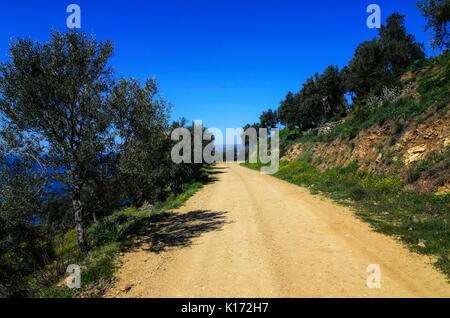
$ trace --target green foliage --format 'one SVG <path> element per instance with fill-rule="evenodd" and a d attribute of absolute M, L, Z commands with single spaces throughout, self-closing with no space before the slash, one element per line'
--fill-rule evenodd
<path fill-rule="evenodd" d="M 396 77 L 401 75 L 412 62 L 425 58 L 423 44 L 416 43 L 414 36 L 407 33 L 405 25 L 405 16 L 398 13 L 394 13 L 386 19 L 386 26 L 382 25 L 379 31 L 380 40 L 384 55 L 386 67 L 389 73 Z"/>
<path fill-rule="evenodd" d="M 430 167 L 430 161 L 428 160 L 423 160 L 419 161 L 412 162 L 407 171 L 407 177 L 406 181 L 409 183 L 412 183 L 416 181 L 420 176 L 422 172 L 427 171 Z"/>
<path fill-rule="evenodd" d="M 38 288 L 33 296 L 43 298 L 72 298 L 79 297 L 80 293 L 92 288 L 92 285 L 95 285 L 101 279 L 106 280 L 112 277 L 117 267 L 116 255 L 123 249 L 123 244 L 120 242 L 115 242 L 104 245 L 90 251 L 88 258 L 80 259 L 73 259 L 69 262 L 65 262 L 64 271 L 57 276 L 54 283 L 44 287 Z M 60 284 L 60 281 L 65 274 L 65 267 L 71 263 L 76 263 L 80 265 L 81 273 L 81 289 L 70 289 L 63 284 Z"/>
<path fill-rule="evenodd" d="M 448 94 L 450 87 L 450 68 L 449 59 L 450 55 L 447 53 L 436 58 L 430 59 L 427 63 L 428 67 L 432 66 L 431 70 L 419 79 L 419 84 L 418 91 L 421 95 L 418 101 L 411 97 L 407 97 L 401 98 L 393 102 L 385 102 L 380 107 L 370 110 L 366 105 L 364 100 L 360 99 L 354 106 L 354 112 L 343 124 L 335 128 L 335 131 L 328 138 L 332 139 L 338 136 L 345 138 L 352 139 L 361 129 L 365 129 L 374 125 L 380 125 L 389 120 L 394 120 L 394 135 L 400 134 L 403 129 L 401 119 L 406 120 L 412 116 L 423 114 L 432 107 L 440 108 L 445 107 L 450 103 L 450 94 Z M 416 71 L 420 70 L 419 67 Z"/>
<path fill-rule="evenodd" d="M 322 193 L 346 205 L 351 205 L 356 208 L 358 216 L 372 225 L 377 231 L 398 237 L 409 246 L 412 250 L 429 255 L 436 255 L 438 259 L 435 265 L 450 277 L 450 264 L 448 257 L 450 250 L 450 216 L 448 208 L 450 201 L 450 194 L 444 195 L 431 195 L 421 194 L 410 191 L 402 191 L 402 183 L 399 178 L 374 174 L 360 169 L 358 163 L 354 161 L 348 165 L 333 168 L 322 172 L 318 171 L 311 159 L 311 151 L 305 152 L 293 162 L 284 161 L 280 163 L 280 169 L 274 176 L 297 185 L 308 187 L 313 194 Z M 243 163 L 247 168 L 260 169 L 261 163 L 253 164 Z M 417 247 L 419 240 L 425 240 L 426 248 Z M 427 163 L 417 165 L 422 169 L 426 169 Z M 435 156 L 437 160 L 443 160 Z"/>
<path fill-rule="evenodd" d="M 442 55 L 440 59 L 435 59 L 437 67 L 423 76 L 419 81 L 418 91 L 421 95 L 421 103 L 426 107 L 433 105 L 435 105 L 438 109 L 443 108 L 448 106 L 450 102 L 450 94 L 448 94 L 450 87 L 450 65 L 449 61 L 450 53 L 447 53 Z M 447 63 L 441 66 L 442 61 Z"/>
<path fill-rule="evenodd" d="M 380 125 L 389 120 L 394 120 L 411 115 L 416 114 L 421 114 L 425 112 L 428 108 L 422 103 L 416 102 L 413 98 L 409 97 L 404 97 L 393 103 L 387 102 L 373 112 L 367 120 L 362 123 L 362 128 L 367 128 L 371 126 L 376 124 Z"/>
<path fill-rule="evenodd" d="M 194 152 L 193 150 L 191 153 L 190 163 L 185 163 L 185 162 L 178 164 L 173 163 L 170 157 L 170 152 L 169 152 L 167 169 L 165 169 L 165 176 L 163 176 L 173 193 L 178 194 L 183 191 L 183 185 L 195 181 L 205 180 L 204 167 L 211 163 L 202 162 L 204 163 L 195 163 Z M 172 130 L 177 128 L 186 128 L 190 132 L 190 136 L 194 136 L 195 123 L 188 127 L 185 127 L 186 122 L 183 118 L 179 121 L 174 121 L 171 126 Z M 202 150 L 212 141 L 203 139 L 202 142 Z M 201 127 L 204 136 L 208 134 L 206 127 Z M 194 138 L 191 138 L 191 149 L 194 149 Z M 169 145 L 171 149 L 174 144 L 179 141 L 172 141 Z M 200 130 L 200 127 L 196 128 Z"/>
<path fill-rule="evenodd" d="M 43 298 L 75 298 L 77 295 L 77 290 L 75 289 L 68 289 L 67 287 L 63 286 L 51 286 L 51 287 L 40 290 L 36 295 L 36 297 Z"/>
<path fill-rule="evenodd" d="M 337 67 L 329 65 L 322 75 L 316 74 L 312 77 L 308 78 L 299 92 L 295 95 L 289 91 L 285 99 L 280 104 L 278 111 L 278 115 L 281 123 L 286 125 L 290 128 L 298 127 L 302 130 L 306 130 L 330 119 L 340 117 L 345 114 L 347 104 L 344 96 L 345 88 L 343 80 Z"/>
<path fill-rule="evenodd" d="M 404 128 L 404 123 L 403 123 L 400 121 L 396 121 L 394 124 L 393 134 L 396 135 L 400 135 Z"/>
<path fill-rule="evenodd" d="M 349 63 L 342 71 L 342 76 L 344 77 L 347 89 L 358 97 L 368 94 L 373 87 L 381 85 L 386 79 L 384 64 L 384 57 L 382 48 L 379 39 L 372 39 L 374 40 L 362 42 L 356 49 L 353 57 Z"/>
<path fill-rule="evenodd" d="M 129 234 L 136 235 L 144 234 L 150 224 L 161 221 L 168 215 L 167 211 L 178 208 L 183 205 L 186 200 L 197 192 L 204 185 L 198 181 L 192 183 L 183 185 L 183 192 L 178 195 L 172 195 L 164 202 L 159 203 L 157 206 L 151 209 L 137 209 L 134 207 L 124 208 L 115 212 L 111 215 L 104 218 L 101 226 L 93 225 L 87 230 L 88 236 L 94 244 L 94 248 L 89 252 L 88 257 L 82 258 L 77 255 L 75 230 L 71 230 L 63 235 L 58 235 L 56 240 L 58 260 L 64 259 L 63 271 L 56 275 L 50 285 L 44 287 L 40 286 L 36 291 L 34 296 L 39 297 L 62 298 L 78 297 L 80 292 L 84 292 L 88 288 L 97 283 L 101 279 L 106 280 L 112 277 L 118 266 L 116 258 L 118 254 L 131 244 Z M 58 284 L 65 274 L 65 269 L 70 263 L 75 263 L 81 265 L 81 290 L 74 289 L 70 289 L 63 285 Z M 38 277 L 47 274 L 50 268 L 40 272 Z"/>
<path fill-rule="evenodd" d="M 279 121 L 278 117 L 278 113 L 276 110 L 274 111 L 271 109 L 269 109 L 269 110 L 262 113 L 260 117 L 260 123 L 262 128 L 275 128 L 277 125 Z"/>
<path fill-rule="evenodd" d="M 423 45 L 416 43 L 414 38 L 411 34 L 407 34 L 404 24 L 404 16 L 397 13 L 395 13 L 387 18 L 386 25 L 382 25 L 379 31 L 379 37 L 372 40 L 361 43 L 356 50 L 354 56 L 347 67 L 344 68 L 343 73 L 348 91 L 353 93 L 356 97 L 360 98 L 366 96 L 372 91 L 379 92 L 383 86 L 388 85 L 396 80 L 406 69 L 412 63 L 425 57 L 423 50 Z"/>
<path fill-rule="evenodd" d="M 168 182 L 168 173 L 171 169 L 170 152 L 172 143 L 170 139 L 168 118 L 171 107 L 165 99 L 159 95 L 157 84 L 154 79 L 148 79 L 143 87 L 139 80 L 121 78 L 113 87 L 108 100 L 115 114 L 115 127 L 122 141 L 118 146 L 119 155 L 117 167 L 120 184 L 124 193 L 124 198 L 134 198 L 134 204 L 141 205 L 144 201 L 153 202 L 164 197 L 163 191 Z"/>
<path fill-rule="evenodd" d="M 160 95 L 156 81 L 150 78 L 144 85 L 138 80 L 121 78 L 116 81 L 109 60 L 113 53 L 113 45 L 110 41 L 102 42 L 82 32 L 72 30 L 65 33 L 52 31 L 49 41 L 42 43 L 23 38 L 11 42 L 9 58 L 0 64 L 0 205 L 0 281 L 7 281 L 7 288 L 17 289 L 27 285 L 23 278 L 48 266 L 56 258 L 70 254 L 81 256 L 73 249 L 78 245 L 82 256 L 88 255 L 90 242 L 95 248 L 117 241 L 123 233 L 110 222 L 98 222 L 110 215 L 126 200 L 139 207 L 147 201 L 153 204 L 164 201 L 171 193 L 180 194 L 185 185 L 194 181 L 205 182 L 208 176 L 204 163 L 175 165 L 169 155 L 175 142 L 170 139 L 170 131 L 181 123 L 168 124 L 172 106 Z M 54 236 L 74 227 L 76 240 L 62 243 Z M 68 192 L 62 196 L 49 190 L 49 184 L 56 181 L 60 182 Z M 88 228 L 89 240 L 84 234 Z M 92 222 L 101 224 L 91 227 Z M 57 276 L 59 269 L 51 277 Z"/>
<path fill-rule="evenodd" d="M 20 39 L 11 43 L 9 61 L 0 64 L 0 112 L 8 123 L 2 128 L 7 132 L 16 131 L 25 136 L 32 136 L 47 145 L 46 153 L 50 164 L 55 170 L 63 168 L 71 173 L 54 173 L 53 178 L 67 185 L 74 203 L 75 223 L 78 229 L 78 243 L 83 253 L 87 252 L 83 230 L 81 192 L 90 175 L 96 175 L 92 168 L 107 150 L 114 138 L 111 132 L 111 126 L 114 118 L 104 96 L 108 91 L 112 73 L 107 64 L 113 53 L 112 43 L 108 41 L 104 43 L 97 41 L 94 37 L 90 38 L 85 34 L 73 30 L 63 34 L 57 31 L 52 31 L 50 41 L 43 44 L 26 39 Z"/>
<path fill-rule="evenodd" d="M 119 235 L 118 227 L 117 227 L 116 223 L 107 221 L 99 225 L 95 225 L 94 228 L 93 232 L 93 236 L 95 239 L 95 245 L 100 246 L 109 243 L 114 242 L 118 239 Z"/>
<path fill-rule="evenodd" d="M 440 154 L 435 151 L 430 152 L 425 159 L 412 162 L 408 168 L 406 175 L 406 183 L 414 183 L 418 179 L 419 179 L 422 173 L 429 170 L 432 166 L 432 165 L 440 162 L 446 160 L 447 164 L 450 162 L 449 157 L 450 159 L 450 151 L 448 146 L 446 150 L 443 154 Z"/>
<path fill-rule="evenodd" d="M 279 106 L 278 109 L 278 116 L 281 124 L 286 125 L 288 129 L 292 129 L 296 126 L 298 121 L 296 117 L 296 112 L 298 108 L 297 103 L 296 97 L 290 90 L 286 95 L 284 100 L 281 101 Z"/>
<path fill-rule="evenodd" d="M 81 284 L 86 285 L 97 282 L 101 278 L 107 279 L 112 277 L 115 271 L 115 267 L 113 255 L 106 255 L 97 260 L 88 266 L 85 270 L 81 271 Z"/>
<path fill-rule="evenodd" d="M 3 288 L 23 295 L 22 285 L 26 276 L 32 273 L 34 269 L 45 265 L 53 256 L 53 246 L 48 240 L 52 233 L 45 231 L 45 227 L 38 227 L 34 225 L 37 217 L 44 211 L 44 207 L 40 204 L 39 197 L 42 193 L 47 183 L 44 175 L 35 169 L 35 161 L 30 160 L 32 156 L 10 157 L 7 147 L 1 144 L 0 149 L 0 263 L 0 281 Z"/>
<path fill-rule="evenodd" d="M 449 33 L 447 29 L 447 24 L 450 19 L 450 1 L 446 0 L 421 0 L 416 3 L 418 7 L 422 12 L 427 21 L 425 28 L 425 30 L 431 29 L 433 34 L 431 45 L 433 49 L 449 49 Z"/>

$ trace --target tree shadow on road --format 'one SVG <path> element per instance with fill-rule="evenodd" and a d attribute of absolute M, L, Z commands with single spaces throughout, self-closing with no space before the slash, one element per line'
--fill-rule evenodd
<path fill-rule="evenodd" d="M 215 212 L 207 210 L 197 210 L 181 214 L 177 213 L 165 213 L 165 216 L 156 222 L 150 225 L 148 229 L 134 245 L 133 248 L 141 248 L 149 252 L 158 253 L 162 252 L 171 247 L 187 247 L 192 245 L 192 240 L 208 232 L 221 230 L 224 225 L 231 222 L 225 220 L 226 212 Z"/>
<path fill-rule="evenodd" d="M 207 184 L 211 184 L 216 182 L 219 181 L 217 175 L 226 173 L 228 171 L 222 171 L 228 169 L 227 167 L 219 167 L 215 166 L 208 171 L 208 179 L 206 183 Z"/>

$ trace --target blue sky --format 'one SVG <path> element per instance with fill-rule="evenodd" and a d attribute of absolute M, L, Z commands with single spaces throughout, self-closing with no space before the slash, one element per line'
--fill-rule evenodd
<path fill-rule="evenodd" d="M 423 31 L 425 21 L 412 0 L 347 0 L 309 1 L 305 0 L 287 1 L 213 0 L 203 1 L 193 0 L 179 1 L 167 0 L 125 1 L 111 0 L 107 1 L 55 0 L 24 1 L 17 0 L 0 3 L 0 60 L 5 60 L 11 37 L 29 37 L 43 41 L 48 40 L 51 27 L 66 31 L 66 7 L 73 2 L 81 6 L 81 30 L 95 35 L 102 40 L 111 39 L 115 44 L 115 55 L 110 62 L 117 73 L 142 79 L 153 76 L 157 78 L 162 94 L 175 105 L 172 118 L 177 119 L 182 116 L 190 120 L 203 120 L 204 126 L 221 128 L 224 132 L 226 127 L 241 127 L 249 122 L 255 122 L 262 111 L 272 107 L 276 109 L 288 90 L 298 91 L 306 78 L 317 72 L 322 72 L 329 64 L 338 65 L 341 69 L 350 60 L 358 44 L 377 35 L 377 30 L 367 28 L 366 23 L 367 16 L 366 7 L 373 2 L 381 6 L 382 20 L 397 11 L 406 15 L 406 26 L 419 42 L 424 42 L 428 56 L 433 54 L 428 44 L 429 35 Z"/>

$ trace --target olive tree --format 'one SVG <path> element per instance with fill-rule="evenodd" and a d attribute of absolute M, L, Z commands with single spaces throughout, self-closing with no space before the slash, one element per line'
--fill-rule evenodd
<path fill-rule="evenodd" d="M 52 31 L 50 40 L 45 43 L 20 38 L 10 44 L 9 60 L 0 64 L 0 111 L 8 127 L 19 131 L 25 135 L 40 138 L 45 152 L 54 171 L 62 171 L 54 178 L 67 185 L 71 196 L 78 247 L 83 255 L 87 252 L 88 248 L 83 229 L 83 219 L 84 207 L 81 197 L 83 188 L 94 171 L 99 157 L 112 150 L 114 138 L 112 124 L 113 118 L 110 113 L 110 107 L 106 100 L 106 94 L 110 88 L 112 71 L 107 62 L 113 53 L 112 43 L 108 41 L 103 43 L 86 34 L 73 30 L 67 33 Z"/>
<path fill-rule="evenodd" d="M 363 41 L 356 49 L 354 55 L 347 66 L 342 70 L 342 75 L 345 79 L 347 90 L 357 98 L 367 96 L 373 90 L 379 90 L 391 82 L 395 81 L 406 69 L 412 63 L 425 57 L 423 49 L 423 44 L 417 43 L 413 35 L 408 33 L 405 26 L 405 16 L 398 13 L 394 13 L 386 19 L 386 25 L 382 25 L 379 31 L 379 37 L 375 37 L 370 41 Z"/>
<path fill-rule="evenodd" d="M 448 50 L 449 46 L 449 33 L 447 24 L 450 20 L 450 0 L 422 0 L 415 3 L 423 14 L 427 21 L 425 28 L 427 30 L 431 29 L 433 33 L 433 37 L 431 43 L 432 49 L 443 49 Z"/>
<path fill-rule="evenodd" d="M 264 111 L 260 116 L 260 122 L 262 127 L 267 128 L 275 128 L 279 121 L 278 117 L 278 113 L 277 110 L 268 109 L 268 111 Z"/>
<path fill-rule="evenodd" d="M 125 192 L 138 206 L 145 201 L 152 202 L 160 198 L 162 192 L 167 185 L 167 177 L 169 173 L 171 145 L 169 127 L 169 119 L 172 106 L 159 93 L 156 81 L 149 78 L 143 86 L 139 80 L 121 78 L 112 88 L 108 101 L 114 111 L 114 127 L 118 134 L 118 151 L 117 155 L 118 165 L 118 172 Z"/>
<path fill-rule="evenodd" d="M 0 134 L 0 281 L 4 288 L 10 291 L 19 291 L 24 282 L 24 277 L 32 272 L 34 268 L 44 265 L 52 255 L 53 250 L 51 244 L 47 239 L 48 235 L 41 226 L 36 226 L 36 221 L 41 214 L 43 209 L 40 200 L 48 184 L 48 176 L 45 172 L 46 160 L 40 156 L 40 147 L 37 139 L 31 137 L 23 136 L 19 131 L 7 130 L 2 127 Z"/>

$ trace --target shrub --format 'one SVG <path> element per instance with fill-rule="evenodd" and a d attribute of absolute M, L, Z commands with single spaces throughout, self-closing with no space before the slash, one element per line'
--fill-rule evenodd
<path fill-rule="evenodd" d="M 351 199 L 355 201 L 360 201 L 364 199 L 367 195 L 367 191 L 363 188 L 359 187 L 354 187 L 350 189 L 349 194 Z"/>
<path fill-rule="evenodd" d="M 110 254 L 101 258 L 93 264 L 92 264 L 85 269 L 81 271 L 81 282 L 83 286 L 87 285 L 96 281 L 102 278 L 111 278 L 113 275 L 115 267 L 113 258 Z"/>
<path fill-rule="evenodd" d="M 406 180 L 408 183 L 412 183 L 419 179 L 422 172 L 428 170 L 430 167 L 430 161 L 428 160 L 423 160 L 419 161 L 413 161 L 407 171 L 407 176 Z"/>
<path fill-rule="evenodd" d="M 106 222 L 105 222 L 100 225 L 96 225 L 93 230 L 93 234 L 94 244 L 97 246 L 101 246 L 106 244 L 109 243 L 117 241 L 119 234 L 118 226 L 114 222 L 108 221 Z"/>

